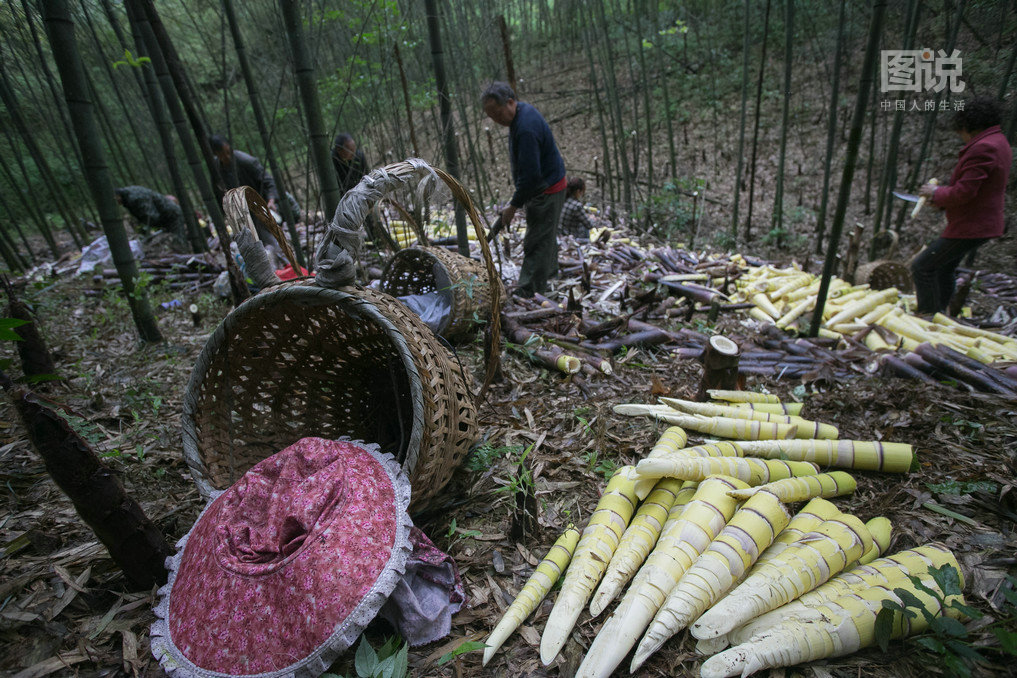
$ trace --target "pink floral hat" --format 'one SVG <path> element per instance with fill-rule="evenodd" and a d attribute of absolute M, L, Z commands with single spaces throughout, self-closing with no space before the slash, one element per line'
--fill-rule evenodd
<path fill-rule="evenodd" d="M 193 527 L 178 543 L 178 553 L 168 560 L 169 582 L 163 587 L 151 633 L 152 652 L 173 678 L 227 676 L 318 676 L 356 640 L 402 578 L 410 551 L 409 482 L 392 456 L 380 453 L 375 445 L 307 437 L 252 467 L 235 486 L 214 496 Z"/>

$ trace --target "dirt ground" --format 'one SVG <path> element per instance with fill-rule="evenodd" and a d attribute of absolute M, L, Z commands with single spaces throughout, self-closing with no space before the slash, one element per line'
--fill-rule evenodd
<path fill-rule="evenodd" d="M 613 469 L 644 456 L 662 429 L 654 424 L 613 414 L 612 404 L 649 401 L 662 392 L 690 398 L 698 384 L 701 368 L 696 361 L 676 361 L 663 349 L 635 349 L 615 357 L 616 375 L 587 379 L 588 398 L 576 382 L 533 365 L 515 351 L 503 354 L 504 376 L 478 405 L 481 441 L 432 508 L 413 517 L 418 526 L 456 559 L 465 583 L 469 603 L 455 618 L 450 638 L 410 651 L 412 675 L 571 676 L 604 619 L 583 617 L 556 663 L 544 668 L 535 649 L 551 604 L 548 600 L 482 671 L 477 651 L 438 666 L 439 658 L 469 640 L 483 640 L 564 525 L 587 518 Z M 935 540 L 947 544 L 963 565 L 968 603 L 992 617 L 1001 602 L 1004 576 L 1015 571 L 1017 500 L 1014 493 L 1017 405 L 997 398 L 861 373 L 838 383 L 749 379 L 748 388 L 771 391 L 788 400 L 804 399 L 806 417 L 836 424 L 845 438 L 907 442 L 916 447 L 921 468 L 905 475 L 858 472 L 858 492 L 836 503 L 864 520 L 884 514 L 894 525 L 891 553 Z M 77 425 L 172 543 L 189 529 L 202 505 L 180 453 L 181 399 L 196 356 L 228 306 L 207 293 L 193 297 L 200 307 L 200 325 L 179 307 L 159 311 L 165 344 L 139 345 L 124 302 L 114 291 L 88 296 L 86 280 L 63 277 L 29 284 L 24 295 L 33 303 L 64 380 L 38 388 L 81 414 Z M 14 410 L 5 399 L 0 406 L 0 454 L 3 491 L 0 500 L 0 670 L 22 677 L 50 675 L 161 675 L 147 647 L 154 592 L 128 592 L 124 579 L 30 449 Z M 887 653 L 874 649 L 773 676 L 913 676 L 942 673 L 930 655 L 911 643 L 894 642 Z M 534 445 L 528 457 L 536 488 L 537 522 L 519 543 L 510 538 L 514 501 L 509 492 L 521 450 Z M 693 644 L 684 634 L 651 659 L 639 676 L 697 675 Z M 480 340 L 456 348 L 473 375 L 482 374 Z M 988 646 L 983 652 L 992 662 L 978 667 L 976 675 L 1009 675 L 1003 658 Z M 746 334 L 741 315 L 724 316 L 710 331 Z M 969 639 L 977 645 L 991 643 L 981 621 L 972 626 Z M 175 298 L 172 289 L 152 288 L 156 304 Z M 367 634 L 377 647 L 390 631 L 379 626 Z M 974 308 L 992 309 L 976 289 Z M 341 660 L 335 670 L 352 676 L 353 666 Z M 986 261 L 1009 255 L 991 251 Z"/>
<path fill-rule="evenodd" d="M 536 649 L 552 602 L 547 600 L 483 670 L 476 651 L 439 666 L 440 658 L 466 641 L 483 640 L 565 524 L 588 518 L 611 470 L 644 456 L 662 429 L 648 422 L 614 415 L 610 406 L 622 402 L 648 402 L 662 392 L 689 398 L 697 388 L 701 368 L 696 361 L 675 361 L 666 349 L 635 349 L 615 358 L 615 375 L 587 379 L 588 397 L 576 382 L 533 365 L 515 351 L 503 354 L 504 377 L 478 405 L 481 441 L 432 509 L 413 517 L 417 524 L 458 562 L 469 602 L 454 618 L 450 638 L 410 651 L 412 676 L 572 676 L 604 619 L 583 616 L 556 663 L 544 668 Z M 859 372 L 853 379 L 805 383 L 750 377 L 747 388 L 772 392 L 787 400 L 804 399 L 804 417 L 836 424 L 845 438 L 907 442 L 916 447 L 920 469 L 904 475 L 857 472 L 858 491 L 835 502 L 864 520 L 883 514 L 893 522 L 892 552 L 937 540 L 952 548 L 962 565 L 968 603 L 988 616 L 969 626 L 969 639 L 989 660 L 974 675 L 1013 675 L 1012 656 L 1003 656 L 984 626 L 998 615 L 1005 575 L 1017 572 L 1017 501 L 1014 490 L 1017 467 L 1017 404 L 997 398 Z M 89 282 L 62 276 L 29 283 L 26 291 L 64 379 L 39 389 L 81 414 L 77 425 L 172 543 L 189 529 L 203 505 L 181 456 L 180 419 L 184 389 L 198 354 L 229 306 L 206 293 L 183 299 L 183 306 L 158 312 L 165 344 L 139 345 L 124 300 L 113 291 L 88 295 Z M 31 450 L 12 406 L 0 400 L 0 664 L 0 672 L 24 678 L 52 675 L 163 676 L 148 649 L 154 591 L 133 592 Z M 702 178 L 707 204 L 701 227 L 704 235 L 723 230 L 730 217 L 736 114 L 721 116 L 721 128 L 689 123 L 679 128 L 681 176 Z M 558 135 L 570 171 L 592 171 L 599 146 L 594 108 L 577 102 L 591 93 L 561 85 L 582 72 L 577 68 L 530 79 L 523 97 L 543 109 Z M 771 676 L 901 677 L 946 675 L 939 659 L 912 642 L 892 642 L 888 652 L 872 649 L 806 667 L 773 671 Z M 788 151 L 788 170 L 797 177 L 787 189 L 790 203 L 812 208 L 817 183 L 812 160 L 822 131 L 816 124 L 814 133 L 795 135 Z M 536 488 L 537 525 L 518 542 L 510 538 L 514 500 L 505 488 L 512 484 L 520 451 L 532 445 L 529 460 Z M 640 670 L 641 677 L 699 675 L 692 642 L 684 634 L 669 643 Z M 785 264 L 795 259 L 817 272 L 820 265 L 808 236 L 776 249 L 758 242 L 766 227 L 752 244 L 739 243 L 737 250 Z M 1017 240 L 1012 231 L 979 253 L 977 268 L 1013 275 Z M 942 226 L 931 209 L 902 232 L 901 253 L 909 255 Z M 762 154 L 758 179 L 758 222 L 767 224 L 776 166 L 775 154 Z M 948 173 L 958 149 L 945 134 L 927 165 L 932 174 Z M 846 224 L 872 221 L 865 211 L 864 181 L 856 177 L 856 191 Z M 482 373 L 480 340 L 455 349 L 474 376 Z M 983 296 L 976 286 L 970 299 L 977 319 L 987 319 L 1002 302 Z M 708 331 L 747 334 L 741 315 L 725 316 Z M 604 190 L 591 180 L 589 200 L 604 208 Z M 773 149 L 777 126 L 764 123 L 764 147 Z M 155 304 L 177 298 L 172 290 L 153 287 Z M 390 630 L 372 627 L 367 636 L 378 647 Z M 815 213 L 806 209 L 800 231 L 810 233 Z M 350 659 L 338 662 L 335 672 L 355 676 Z M 191 301 L 200 305 L 198 326 L 184 309 Z M 920 134 L 920 125 L 908 125 L 907 144 Z M 495 169 L 507 173 L 505 157 Z"/>

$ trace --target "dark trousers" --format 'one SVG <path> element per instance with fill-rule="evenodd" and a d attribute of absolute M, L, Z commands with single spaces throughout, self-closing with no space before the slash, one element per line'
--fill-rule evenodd
<path fill-rule="evenodd" d="M 917 311 L 921 313 L 933 313 L 946 311 L 954 291 L 956 269 L 966 254 L 974 252 L 980 245 L 988 240 L 984 238 L 960 239 L 937 238 L 918 255 L 911 265 L 911 270 L 916 290 L 917 300 Z"/>
<path fill-rule="evenodd" d="M 526 202 L 526 216 L 527 224 L 523 242 L 524 257 L 520 272 L 518 287 L 516 293 L 520 296 L 532 297 L 535 292 L 544 293 L 548 290 L 547 281 L 558 274 L 558 252 L 557 231 L 558 221 L 565 199 L 565 190 L 552 194 L 543 194 Z"/>

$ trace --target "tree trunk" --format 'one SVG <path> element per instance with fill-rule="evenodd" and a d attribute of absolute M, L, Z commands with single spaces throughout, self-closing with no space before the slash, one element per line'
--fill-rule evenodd
<path fill-rule="evenodd" d="M 268 127 L 265 120 L 255 80 L 251 71 L 243 41 L 233 8 L 232 0 L 222 0 L 225 14 L 249 97 L 258 130 L 264 149 L 265 158 L 269 165 L 279 193 L 279 207 L 288 228 L 298 264 L 305 268 L 307 264 L 295 226 L 298 220 L 298 215 L 294 215 L 286 194 L 286 184 L 274 152 Z"/>
<path fill-rule="evenodd" d="M 744 7 L 743 58 L 742 67 L 739 136 L 737 155 L 737 166 L 735 180 L 732 221 L 730 235 L 733 246 L 738 234 L 738 221 L 742 171 L 743 171 L 748 89 L 749 75 L 750 29 L 750 0 L 745 0 Z"/>
<path fill-rule="evenodd" d="M 7 79 L 7 74 L 0 69 L 0 97 L 7 109 L 8 115 L 15 129 L 21 137 L 34 161 L 43 180 L 47 185 L 54 205 L 61 214 L 69 232 L 77 245 L 82 246 L 78 236 L 77 226 L 74 222 L 73 218 L 66 210 L 61 197 L 57 189 L 59 185 L 21 114 L 20 107 Z M 54 257 L 60 257 L 55 240 L 48 228 L 43 231 L 43 235 Z"/>
<path fill-rule="evenodd" d="M 132 68 L 140 91 L 152 116 L 154 126 L 158 135 L 172 188 L 178 200 L 187 229 L 188 238 L 193 252 L 203 252 L 208 250 L 204 236 L 198 223 L 190 193 L 182 177 L 172 141 L 172 124 L 167 117 L 165 108 L 151 65 L 140 68 Z M 104 12 L 122 48 L 127 51 L 131 47 L 119 25 L 109 0 L 103 0 Z M 135 34 L 134 52 L 138 53 L 138 58 L 146 53 L 139 35 Z"/>
<path fill-rule="evenodd" d="M 153 64 L 158 54 L 164 70 L 171 80 L 179 103 L 182 107 L 205 162 L 213 186 L 223 186 L 208 140 L 207 127 L 199 111 L 179 58 L 154 4 L 153 0 L 126 0 L 141 23 L 142 30 L 149 47 L 149 56 L 153 58 Z M 206 200 L 206 207 L 222 242 L 228 243 L 221 205 L 217 200 Z M 199 187 L 204 198 L 208 183 L 199 179 Z M 173 95 L 164 90 L 164 96 L 168 104 Z"/>
<path fill-rule="evenodd" d="M 23 389 L 14 389 L 8 378 L 3 374 L 4 388 L 10 391 L 16 407 L 27 430 L 32 447 L 43 460 L 48 473 L 72 502 L 77 512 L 107 549 L 115 563 L 122 569 L 131 587 L 136 590 L 146 590 L 166 582 L 167 574 L 164 563 L 171 550 L 159 528 L 145 515 L 140 505 L 129 496 L 113 471 L 103 465 L 90 445 L 68 425 L 64 418 L 37 396 Z M 53 0 L 42 0 L 47 24 Z M 86 148 L 81 148 L 87 164 L 88 158 Z"/>
<path fill-rule="evenodd" d="M 616 198 L 610 153 L 607 137 L 607 123 L 604 116 L 603 97 L 595 97 L 597 110 L 599 134 L 601 141 L 605 188 L 601 191 L 613 204 Z M 591 45 L 590 30 L 583 30 L 585 49 L 589 66 L 591 87 L 594 92 L 599 91 L 594 58 Z M 595 175 L 599 184 L 601 180 L 601 176 Z"/>
<path fill-rule="evenodd" d="M 143 341 L 162 342 L 162 337 L 150 305 L 146 289 L 137 285 L 138 271 L 114 197 L 114 188 L 102 148 L 99 143 L 91 102 L 88 97 L 82 66 L 78 52 L 67 0 L 43 0 L 44 20 L 52 51 L 60 76 L 68 108 L 84 161 L 85 177 L 99 212 L 115 266 L 121 279 L 134 322 Z"/>
<path fill-rule="evenodd" d="M 17 194 L 25 214 L 29 216 L 45 239 L 55 257 L 59 256 L 51 230 L 36 201 L 29 200 L 21 186 L 28 186 L 28 175 L 19 155 L 15 152 L 15 158 L 18 162 L 24 178 L 24 183 L 18 182 L 1 153 L 0 157 L 0 168 Z M 21 228 L 19 221 L 13 218 L 13 211 L 9 210 L 12 214 L 12 220 L 27 251 L 32 259 L 36 258 L 34 253 Z M 9 142 L 13 149 L 13 142 L 4 130 Z"/>
<path fill-rule="evenodd" d="M 827 136 L 824 164 L 823 184 L 816 233 L 816 253 L 820 254 L 822 250 L 822 242 L 825 235 L 826 221 L 834 143 L 836 132 L 841 64 L 841 56 L 844 39 L 844 35 L 846 0 L 841 0 L 839 11 L 838 28 L 834 59 L 834 67 Z"/>
<path fill-rule="evenodd" d="M 757 88 L 755 105 L 754 122 L 750 168 L 749 196 L 747 217 L 744 232 L 744 241 L 749 242 L 752 236 L 752 219 L 754 207 L 755 179 L 761 102 L 763 78 L 766 60 L 767 43 L 769 28 L 769 17 L 771 0 L 767 0 L 764 15 L 764 28 L 763 32 L 759 74 L 757 80 Z"/>
<path fill-rule="evenodd" d="M 860 82 L 853 115 L 837 202 L 820 285 L 808 335 L 814 337 L 818 335 L 835 263 L 848 203 L 850 199 L 851 187 L 861 139 L 869 93 L 871 89 L 878 58 L 879 44 L 886 7 L 886 0 L 876 0 L 874 4 Z"/>
<path fill-rule="evenodd" d="M 322 119 L 314 70 L 305 42 L 297 0 L 279 0 L 283 21 L 293 60 L 293 68 L 304 109 L 308 127 L 310 147 L 315 169 L 318 177 L 327 220 L 332 219 L 341 196 L 330 158 L 330 139 L 328 139 Z"/>
<path fill-rule="evenodd" d="M 103 47 L 88 9 L 88 3 L 82 3 L 81 6 L 93 45 L 102 58 L 103 70 L 113 90 L 115 99 L 129 127 L 140 152 L 148 146 L 145 136 L 139 129 L 134 115 L 128 108 L 127 103 L 128 99 L 125 95 L 115 77 L 109 59 L 103 54 Z M 142 165 L 146 180 L 152 188 L 163 192 L 165 188 L 160 177 L 156 176 L 151 164 L 143 161 Z M 127 166 L 130 176 L 134 176 L 136 172 L 135 168 Z"/>
<path fill-rule="evenodd" d="M 876 215 L 869 253 L 870 258 L 874 258 L 876 254 L 876 236 L 881 230 L 890 228 L 889 218 L 892 205 L 890 194 L 896 187 L 897 177 L 897 163 L 899 142 L 904 115 L 904 111 L 895 111 L 887 155 L 877 197 Z M 909 0 L 908 14 L 903 50 L 911 50 L 913 45 L 918 22 L 919 10 L 919 0 Z"/>
<path fill-rule="evenodd" d="M 166 56 L 157 39 L 152 25 L 142 5 L 142 0 L 129 0 L 125 3 L 135 36 L 139 52 L 149 57 L 161 88 L 164 102 L 168 109 L 206 210 L 212 221 L 222 249 L 230 283 L 232 301 L 236 306 L 251 294 L 229 249 L 230 238 L 225 226 L 220 204 L 215 199 L 209 176 L 219 176 L 217 171 L 207 174 L 202 171 L 201 162 L 184 119 L 180 98 L 167 64 Z M 202 136 L 207 147 L 207 138 L 202 130 Z"/>
<path fill-rule="evenodd" d="M 794 26 L 794 0 L 784 0 L 786 12 L 785 17 L 784 89 L 778 171 L 773 212 L 771 219 L 771 229 L 776 231 L 775 238 L 778 246 L 783 245 L 783 205 L 784 179 L 791 93 L 792 65 Z"/>
<path fill-rule="evenodd" d="M 408 88 L 407 80 L 399 47 L 398 40 L 394 42 L 394 52 L 399 72 L 405 108 L 410 139 L 413 150 L 414 157 L 420 157 L 420 151 L 415 130 L 410 96 Z"/>
<path fill-rule="evenodd" d="M 449 174 L 458 180 L 460 175 L 458 151 L 451 111 L 451 103 L 449 97 L 442 50 L 442 42 L 435 0 L 425 0 L 429 40 L 433 67 L 438 91 L 441 121 L 441 135 Z M 469 244 L 463 206 L 457 204 L 455 215 L 458 248 L 459 254 L 469 257 Z"/>
<path fill-rule="evenodd" d="M 499 14 L 498 21 L 504 56 L 507 80 L 512 89 L 516 94 L 518 99 L 519 93 L 516 79 L 512 52 L 508 29 L 504 14 Z"/>
<path fill-rule="evenodd" d="M 604 39 L 603 44 L 608 56 L 604 65 L 608 87 L 607 95 L 613 111 L 616 124 L 615 143 L 617 144 L 622 174 L 622 183 L 624 204 L 629 213 L 634 213 L 634 207 L 632 185 L 632 175 L 629 164 L 626 139 L 618 89 L 614 68 L 615 60 L 603 4 L 604 0 L 596 0 L 594 4 L 599 16 L 600 28 Z"/>

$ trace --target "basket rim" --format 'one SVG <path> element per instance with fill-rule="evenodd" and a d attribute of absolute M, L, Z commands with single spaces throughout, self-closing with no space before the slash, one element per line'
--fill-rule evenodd
<path fill-rule="evenodd" d="M 183 398 L 182 419 L 183 456 L 202 497 L 207 499 L 215 489 L 207 476 L 207 468 L 198 448 L 198 435 L 195 418 L 198 396 L 213 359 L 224 346 L 228 349 L 230 340 L 237 325 L 270 304 L 289 301 L 314 301 L 314 306 L 342 305 L 344 309 L 368 318 L 381 326 L 385 334 L 393 343 L 407 373 L 413 410 L 410 434 L 405 458 L 401 463 L 407 475 L 411 476 L 417 464 L 423 435 L 423 390 L 420 374 L 414 361 L 405 337 L 394 324 L 377 309 L 374 303 L 357 295 L 356 288 L 329 288 L 313 284 L 291 284 L 277 289 L 269 288 L 243 302 L 227 315 L 206 342 L 195 362 Z"/>

